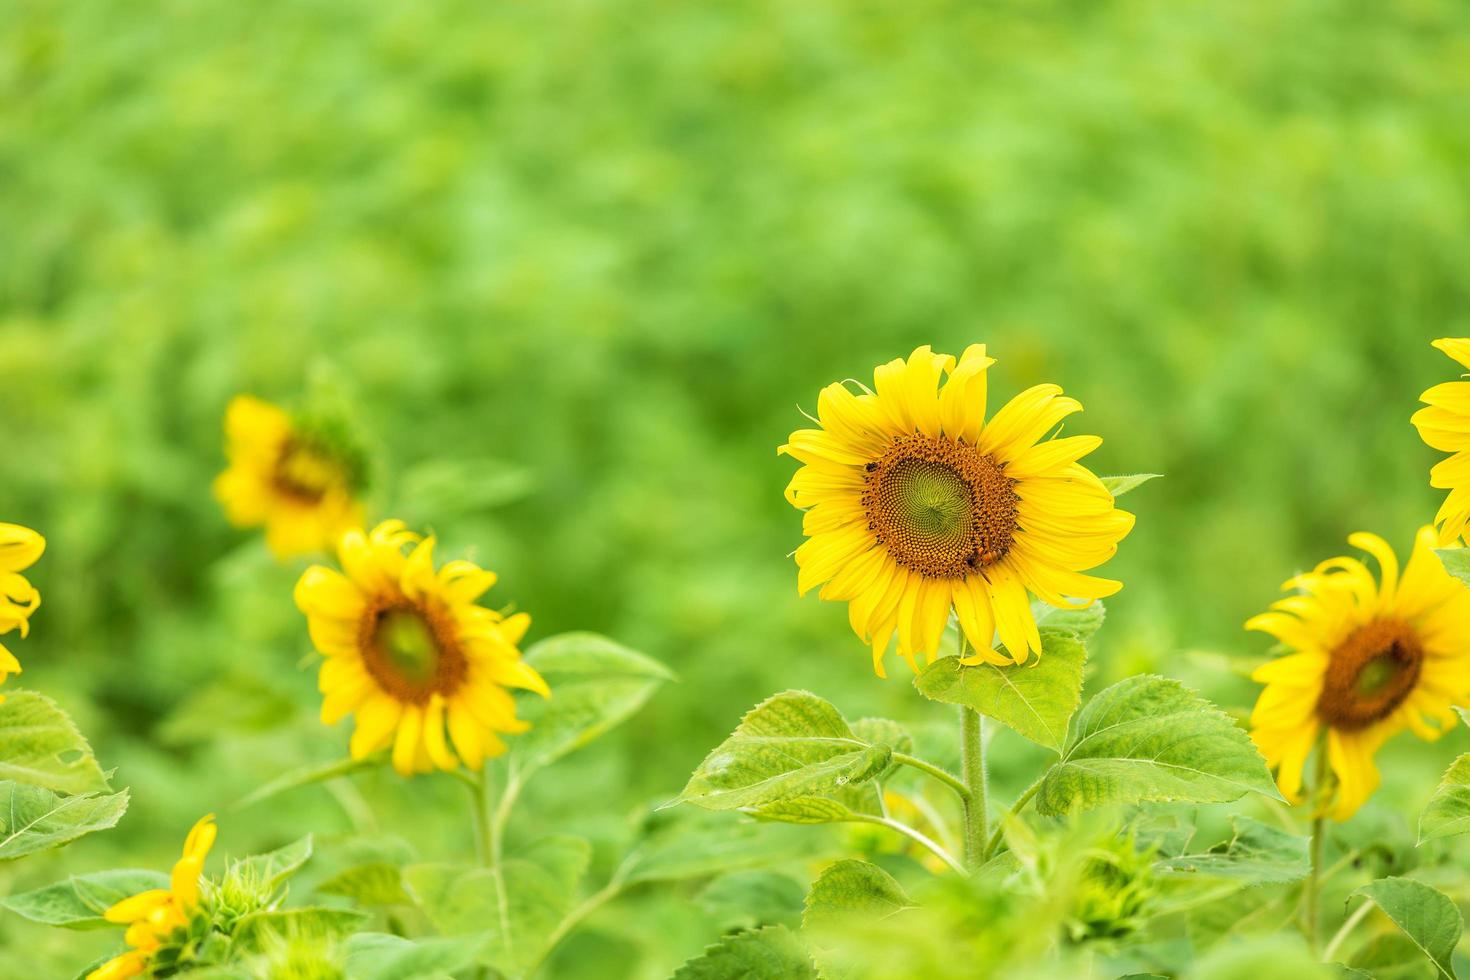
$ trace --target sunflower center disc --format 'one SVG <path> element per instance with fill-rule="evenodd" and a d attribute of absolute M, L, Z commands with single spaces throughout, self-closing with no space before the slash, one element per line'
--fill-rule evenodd
<path fill-rule="evenodd" d="M 1405 700 L 1418 681 L 1423 661 L 1423 650 L 1417 635 L 1407 623 L 1396 619 L 1376 619 L 1358 628 L 1332 651 L 1317 705 L 1318 716 L 1333 728 L 1349 731 L 1360 730 L 1388 716 Z"/>
<path fill-rule="evenodd" d="M 368 610 L 364 617 L 361 639 L 361 648 L 364 667 L 382 689 L 400 701 L 415 703 L 427 702 L 433 693 L 449 694 L 458 687 L 465 674 L 465 659 L 457 645 L 434 616 L 412 604 L 395 604 Z"/>
<path fill-rule="evenodd" d="M 284 494 L 297 498 L 308 504 L 320 503 L 337 478 L 337 469 L 328 457 L 313 447 L 293 439 L 285 445 L 277 461 L 273 478 L 277 488 Z"/>
<path fill-rule="evenodd" d="M 992 457 L 965 443 L 916 435 L 896 438 L 880 459 L 867 464 L 862 502 L 867 512 L 869 528 L 901 565 L 928 577 L 958 579 L 1002 558 L 1011 548 L 1016 527 L 1017 496 L 1012 483 Z"/>

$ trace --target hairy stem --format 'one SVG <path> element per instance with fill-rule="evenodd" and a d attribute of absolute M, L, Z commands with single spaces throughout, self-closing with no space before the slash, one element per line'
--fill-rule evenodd
<path fill-rule="evenodd" d="M 963 780 L 969 794 L 964 798 L 964 849 L 966 865 L 973 870 L 982 863 L 988 834 L 987 789 L 984 718 L 972 708 L 961 706 L 961 752 Z"/>
<path fill-rule="evenodd" d="M 964 782 L 943 768 L 932 764 L 926 761 L 903 753 L 893 753 L 892 758 L 893 762 L 914 768 L 944 783 L 956 792 L 963 801 L 968 801 L 971 795 L 969 789 Z"/>

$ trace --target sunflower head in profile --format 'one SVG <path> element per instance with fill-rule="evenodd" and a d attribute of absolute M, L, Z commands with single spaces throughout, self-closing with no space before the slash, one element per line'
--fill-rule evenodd
<path fill-rule="evenodd" d="M 1449 545 L 1463 536 L 1470 519 L 1470 381 L 1460 380 L 1438 384 L 1425 391 L 1420 398 L 1427 404 L 1410 418 L 1424 442 L 1435 449 L 1453 454 L 1431 468 L 1431 486 L 1449 491 L 1435 519 L 1441 545 Z M 1444 338 L 1432 342 L 1434 346 L 1470 370 L 1470 338 Z"/>
<path fill-rule="evenodd" d="M 524 612 L 506 617 L 475 603 L 494 583 L 497 576 L 465 560 L 451 561 L 436 570 L 432 557 L 436 539 L 408 532 L 400 521 L 387 521 L 370 531 L 352 530 L 343 535 L 338 550 L 342 572 L 315 565 L 302 574 L 295 591 L 296 604 L 306 614 L 313 643 L 324 656 L 318 683 L 323 694 L 322 721 L 332 725 L 352 713 L 356 727 L 349 746 L 354 759 L 391 746 L 392 765 L 404 775 L 460 766 L 479 770 L 485 759 L 506 750 L 498 734 L 523 732 L 529 725 L 517 718 L 511 687 L 551 694 L 541 676 L 522 660 L 517 645 L 531 622 Z"/>
<path fill-rule="evenodd" d="M 1251 715 L 1251 736 L 1273 769 L 1283 794 L 1296 803 L 1302 796 L 1302 770 L 1314 747 L 1324 752 L 1336 786 L 1321 796 L 1331 816 L 1345 821 L 1369 798 L 1380 780 L 1373 756 L 1386 739 L 1405 728 L 1431 741 L 1456 721 L 1452 706 L 1466 704 L 1470 694 L 1470 591 L 1449 575 L 1434 552 L 1436 534 L 1428 525 L 1417 532 L 1413 552 L 1402 576 L 1394 552 L 1381 537 L 1363 532 L 1349 536 L 1349 544 L 1373 556 L 1380 568 L 1377 581 L 1361 560 L 1346 556 L 1333 558 L 1286 582 L 1283 588 L 1293 593 L 1245 624 L 1276 637 L 1289 652 L 1256 669 L 1252 679 L 1265 685 Z"/>
<path fill-rule="evenodd" d="M 21 573 L 37 561 L 45 549 L 44 538 L 31 529 L 16 524 L 0 523 L 0 635 L 17 629 L 22 637 L 28 636 L 30 618 L 40 604 L 41 595 Z M 22 672 L 20 663 L 4 645 L 0 643 L 0 684 L 10 675 Z M 0 694 L 0 703 L 5 699 Z"/>
<path fill-rule="evenodd" d="M 241 527 L 265 527 L 268 547 L 280 558 L 330 550 L 342 532 L 361 523 L 362 508 L 357 498 L 365 484 L 366 458 L 345 426 L 332 420 L 293 416 L 278 407 L 251 396 L 238 396 L 230 403 L 225 416 L 226 448 L 230 466 L 214 481 L 214 492 L 232 524 Z"/>
<path fill-rule="evenodd" d="M 204 862 L 216 839 L 217 830 L 212 813 L 197 822 L 187 836 L 182 855 L 172 869 L 169 888 L 151 889 L 122 900 L 105 910 L 104 917 L 108 922 L 127 926 L 125 941 L 130 949 L 108 961 L 89 973 L 86 980 L 119 980 L 142 975 L 160 965 L 171 956 L 176 956 L 189 930 L 192 914 L 200 901 L 200 883 Z"/>
<path fill-rule="evenodd" d="M 851 627 L 872 648 L 875 671 L 885 677 L 883 656 L 896 634 L 898 653 L 917 671 L 916 656 L 934 657 L 952 609 L 974 652 L 964 662 L 1023 663 L 1042 648 L 1028 593 L 1055 605 L 1075 608 L 1118 591 L 1122 583 L 1082 574 L 1110 558 L 1133 525 L 1133 516 L 1117 509 L 1110 491 L 1079 460 L 1102 443 L 1096 436 L 1047 438 L 1080 404 L 1049 383 L 1022 392 L 986 421 L 986 371 L 994 361 L 976 344 L 958 359 L 923 348 L 876 368 L 872 390 L 855 382 L 830 384 L 818 394 L 816 428 L 797 430 L 779 450 L 803 463 L 786 489 L 787 500 L 804 511 L 805 542 L 795 552 L 801 594 L 821 584 L 821 598 L 848 602 Z M 1005 654 L 991 649 L 997 633 Z"/>

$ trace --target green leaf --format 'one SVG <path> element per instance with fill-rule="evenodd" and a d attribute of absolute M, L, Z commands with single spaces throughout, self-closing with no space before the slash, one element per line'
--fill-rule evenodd
<path fill-rule="evenodd" d="M 811 886 L 805 905 L 803 920 L 803 928 L 826 928 L 854 918 L 876 918 L 890 916 L 915 906 L 900 884 L 889 874 L 876 866 L 865 861 L 849 859 L 837 862 L 825 869 Z"/>
<path fill-rule="evenodd" d="M 708 948 L 702 956 L 687 962 L 674 973 L 673 980 L 818 980 L 818 974 L 797 936 L 785 927 L 777 925 L 731 936 Z"/>
<path fill-rule="evenodd" d="M 1339 975 L 1333 965 L 1319 963 L 1300 938 L 1290 935 L 1279 934 L 1242 937 L 1228 944 L 1222 944 L 1190 966 L 1181 976 L 1185 980 L 1241 980 L 1245 978 L 1290 978 L 1294 980 L 1328 980 Z"/>
<path fill-rule="evenodd" d="M 42 787 L 0 780 L 0 861 L 8 861 L 33 853 L 61 846 L 90 833 L 115 826 L 127 809 L 129 798 L 127 790 L 114 794 L 62 796 Z"/>
<path fill-rule="evenodd" d="M 1161 478 L 1164 474 L 1145 473 L 1140 474 L 1100 477 L 1101 481 L 1110 494 L 1115 498 L 1119 497 L 1156 478 Z"/>
<path fill-rule="evenodd" d="M 1458 757 L 1444 774 L 1436 790 L 1421 815 L 1419 826 L 1419 843 L 1470 832 L 1470 752 Z"/>
<path fill-rule="evenodd" d="M 1357 889 L 1352 895 L 1363 895 L 1374 902 L 1434 964 L 1442 976 L 1454 980 L 1456 975 L 1452 963 L 1452 955 L 1463 931 L 1463 917 L 1452 900 L 1434 888 L 1412 879 L 1390 877 L 1374 881 Z"/>
<path fill-rule="evenodd" d="M 965 705 L 1004 724 L 1030 740 L 1058 752 L 1066 741 L 1068 721 L 1079 705 L 1086 651 L 1083 643 L 1074 632 L 1050 627 L 1041 629 L 1043 651 L 1039 661 L 1023 666 L 1000 667 L 988 664 L 964 666 L 953 656 L 930 663 L 913 681 L 920 694 L 938 702 Z"/>
<path fill-rule="evenodd" d="M 348 938 L 343 945 L 346 953 L 346 974 L 356 980 L 447 980 L 454 971 L 462 970 L 475 962 L 484 941 L 478 937 L 431 938 L 414 941 L 393 935 L 378 933 L 358 933 Z"/>
<path fill-rule="evenodd" d="M 1070 609 L 1057 607 L 1040 601 L 1032 602 L 1032 612 L 1039 628 L 1050 627 L 1075 633 L 1084 643 L 1090 640 L 1100 629 L 1105 621 L 1106 610 L 1102 600 L 1097 600 L 1080 609 Z"/>
<path fill-rule="evenodd" d="M 340 895 L 349 898 L 362 905 L 381 906 L 411 903 L 412 900 L 403 887 L 401 870 L 397 865 L 387 862 L 370 862 L 345 869 L 316 886 L 316 891 L 326 894 Z"/>
<path fill-rule="evenodd" d="M 1458 547 L 1450 548 L 1435 549 L 1435 553 L 1439 556 L 1445 569 L 1449 574 L 1463 583 L 1470 584 L 1470 548 Z"/>
<path fill-rule="evenodd" d="M 238 801 L 233 808 L 241 809 L 257 804 L 287 791 L 345 776 L 376 767 L 387 759 L 383 752 L 361 759 L 339 759 L 324 763 L 313 763 L 293 769 L 260 787 Z"/>
<path fill-rule="evenodd" d="M 270 852 L 241 859 L 234 864 L 234 870 L 251 880 L 261 882 L 273 889 L 293 874 L 309 860 L 313 851 L 313 837 L 309 834 L 303 838 Z"/>
<path fill-rule="evenodd" d="M 341 938 L 351 935 L 369 918 L 366 913 L 347 909 L 312 907 L 259 911 L 247 914 L 238 920 L 231 935 L 233 948 L 258 952 L 264 952 L 272 940 L 300 936 L 334 938 Z"/>
<path fill-rule="evenodd" d="M 1355 970 L 1353 976 L 1373 980 L 1436 980 L 1441 976 L 1437 967 L 1426 960 L 1414 942 L 1401 932 L 1395 931 L 1370 936 L 1350 957 L 1346 969 Z"/>
<path fill-rule="evenodd" d="M 782 827 L 748 821 L 732 821 L 728 816 L 700 811 L 661 811 L 649 819 L 645 838 L 633 848 L 624 866 L 624 878 L 631 883 L 653 881 L 674 881 L 703 877 L 727 871 L 765 865 L 785 866 L 805 860 L 812 855 L 813 837 L 792 827 Z"/>
<path fill-rule="evenodd" d="M 168 875 L 150 870 L 120 869 L 74 876 L 66 880 L 39 889 L 10 896 L 0 901 L 0 906 L 32 921 L 52 926 L 75 929 L 116 928 L 114 924 L 106 922 L 103 915 L 107 908 L 128 897 L 151 889 L 168 887 Z"/>
<path fill-rule="evenodd" d="M 638 711 L 662 684 L 673 679 L 672 673 L 660 663 L 595 633 L 564 633 L 541 641 L 528 650 L 524 660 L 544 677 L 553 692 L 549 700 L 528 694 L 519 700 L 525 718 L 533 728 L 511 740 L 509 756 L 515 779 L 522 782 L 533 772 L 591 742 Z"/>
<path fill-rule="evenodd" d="M 869 813 L 863 810 L 856 810 L 841 800 L 832 797 L 806 796 L 777 801 L 745 810 L 752 816 L 759 820 L 796 824 L 813 825 L 861 820 L 868 816 L 878 816 L 876 812 Z"/>
<path fill-rule="evenodd" d="M 1234 821 L 1234 836 L 1230 841 L 1220 844 L 1201 854 L 1188 854 L 1159 861 L 1157 865 L 1160 870 L 1176 875 L 1194 874 L 1222 878 L 1241 879 L 1255 884 L 1287 883 L 1304 879 L 1310 870 L 1308 838 L 1287 833 L 1247 816 L 1235 816 Z"/>
<path fill-rule="evenodd" d="M 914 745 L 912 736 L 904 726 L 898 722 L 883 718 L 863 718 L 851 723 L 853 734 L 861 741 L 874 746 L 886 746 L 893 753 L 912 754 Z M 890 762 L 884 771 L 874 779 L 885 781 L 893 775 L 900 764 L 895 762 Z"/>
<path fill-rule="evenodd" d="M 1044 775 L 1037 799 L 1037 811 L 1046 816 L 1091 809 L 1102 805 L 1145 801 L 1230 802 L 1252 791 L 1281 800 L 1264 762 L 1246 734 L 1230 717 L 1174 680 L 1149 675 L 1128 678 L 1095 695 L 1077 716 L 1061 759 Z"/>
<path fill-rule="evenodd" d="M 479 934 L 487 939 L 480 960 L 511 976 L 518 975 L 540 960 L 548 938 L 569 912 L 581 877 L 590 859 L 590 845 L 580 838 L 556 837 L 537 842 L 523 854 L 501 862 L 498 871 L 447 864 L 419 864 L 404 868 L 404 885 L 437 930 L 446 936 Z"/>
<path fill-rule="evenodd" d="M 30 691 L 18 691 L 8 695 L 0 707 L 0 780 L 9 780 L 45 788 L 60 793 L 79 794 L 109 791 L 108 777 L 100 768 L 90 746 L 67 714 L 51 699 Z"/>
<path fill-rule="evenodd" d="M 892 755 L 888 746 L 869 746 L 860 740 L 834 706 L 810 692 L 786 691 L 768 699 L 747 713 L 734 733 L 704 759 L 674 803 L 687 802 L 712 810 L 752 808 L 784 800 L 834 795 L 850 785 L 859 785 L 882 773 Z M 875 799 L 876 789 L 869 787 Z"/>
<path fill-rule="evenodd" d="M 698 895 L 696 900 L 702 909 L 717 922 L 722 932 L 738 929 L 753 929 L 768 925 L 799 926 L 805 897 L 803 885 L 786 873 L 770 870 L 746 870 L 729 873 L 714 879 Z"/>

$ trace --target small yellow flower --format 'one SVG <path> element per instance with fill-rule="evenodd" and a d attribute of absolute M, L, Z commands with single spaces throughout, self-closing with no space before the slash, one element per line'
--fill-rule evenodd
<path fill-rule="evenodd" d="M 302 424 L 280 408 L 250 396 L 237 396 L 227 408 L 225 427 L 229 467 L 214 481 L 214 492 L 232 523 L 240 527 L 265 526 L 268 547 L 280 558 L 329 550 L 343 531 L 362 523 L 362 507 L 354 497 L 361 479 L 361 462 L 355 448 Z"/>
<path fill-rule="evenodd" d="M 40 604 L 41 595 L 21 573 L 36 562 L 45 549 L 45 539 L 30 528 L 8 523 L 0 523 L 0 635 L 18 629 L 22 638 L 28 635 L 30 617 Z M 0 683 L 4 682 L 8 675 L 21 673 L 21 664 L 4 645 L 0 643 Z M 0 694 L 0 702 L 4 702 L 4 696 Z"/>
<path fill-rule="evenodd" d="M 1470 519 L 1470 381 L 1461 380 L 1437 384 L 1420 395 L 1426 406 L 1420 409 L 1410 418 L 1424 442 L 1435 449 L 1454 454 L 1431 468 L 1431 487 L 1450 490 L 1435 519 L 1441 545 L 1449 545 L 1462 536 Z M 1444 338 L 1433 342 L 1433 346 L 1470 369 L 1470 338 Z"/>
<path fill-rule="evenodd" d="M 357 529 L 343 535 L 338 549 L 343 573 L 317 565 L 305 570 L 295 590 L 295 602 L 307 617 L 313 643 L 324 656 L 318 683 L 324 697 L 321 718 L 328 725 L 354 713 L 356 727 L 349 746 L 353 758 L 362 758 L 391 744 L 393 766 L 403 775 L 458 767 L 481 768 L 485 758 L 506 751 L 497 733 L 525 732 L 529 724 L 516 718 L 516 706 L 508 688 L 528 689 L 549 697 L 543 677 L 522 661 L 517 645 L 531 622 L 525 612 L 505 617 L 474 602 L 496 582 L 496 576 L 465 560 L 450 561 L 436 572 L 433 561 L 434 538 L 410 533 L 400 521 L 387 521 L 368 533 Z"/>
<path fill-rule="evenodd" d="M 788 501 L 805 511 L 802 529 L 808 540 L 795 551 L 801 594 L 824 583 L 820 598 L 848 602 L 851 628 L 872 647 L 875 672 L 885 677 L 883 657 L 896 632 L 898 653 L 917 671 L 916 654 L 934 657 L 952 608 L 974 652 L 962 662 L 1023 663 L 1042 647 L 1027 591 L 1052 604 L 1076 608 L 1118 591 L 1122 583 L 1079 573 L 1107 561 L 1135 523 L 1132 514 L 1116 509 L 1111 493 L 1079 460 L 1101 444 L 1098 437 L 1045 438 L 1082 406 L 1054 384 L 1039 385 L 1019 394 L 987 421 L 986 371 L 993 362 L 982 345 L 971 345 L 958 360 L 921 347 L 874 370 L 874 390 L 837 382 L 822 389 L 816 405 L 821 428 L 797 430 L 779 450 L 803 462 L 785 491 Z M 991 650 L 996 632 L 1009 657 Z"/>
<path fill-rule="evenodd" d="M 152 954 L 176 933 L 187 926 L 190 912 L 198 903 L 204 861 L 216 838 L 217 832 L 213 814 L 208 814 L 196 823 L 186 839 L 181 859 L 173 866 L 169 889 L 151 889 L 118 902 L 105 911 L 104 918 L 109 922 L 126 925 L 125 941 L 133 949 L 112 959 L 88 974 L 87 980 L 122 980 L 143 974 L 148 968 Z"/>
<path fill-rule="evenodd" d="M 1430 525 L 1418 530 L 1412 554 L 1401 579 L 1398 562 L 1390 546 L 1375 534 L 1355 533 L 1348 543 L 1374 556 L 1380 569 L 1378 582 L 1360 559 L 1335 557 L 1283 584 L 1292 593 L 1246 623 L 1246 628 L 1271 634 L 1292 651 L 1256 669 L 1252 679 L 1265 685 L 1251 715 L 1252 738 L 1273 769 L 1284 796 L 1300 801 L 1303 767 L 1324 730 L 1326 757 L 1336 781 L 1329 812 L 1337 821 L 1349 818 L 1375 791 L 1380 777 L 1372 757 L 1387 739 L 1406 727 L 1423 739 L 1435 740 L 1456 722 L 1452 707 L 1470 701 L 1470 591 L 1446 573 L 1434 550 L 1437 538 Z"/>

